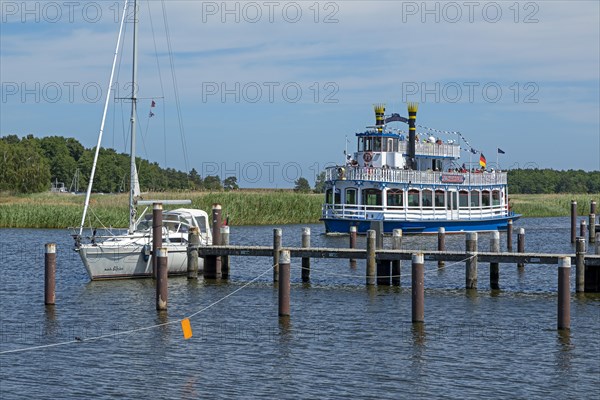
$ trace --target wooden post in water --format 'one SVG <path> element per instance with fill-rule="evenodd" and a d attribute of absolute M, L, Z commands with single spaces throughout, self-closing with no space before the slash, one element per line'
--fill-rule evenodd
<path fill-rule="evenodd" d="M 525 249 L 525 232 L 524 228 L 519 228 L 518 237 L 518 247 L 517 249 L 518 253 L 524 253 Z M 524 268 L 524 263 L 517 263 L 517 267 L 520 268 Z"/>
<path fill-rule="evenodd" d="M 220 204 L 216 203 L 212 205 L 212 229 L 213 245 L 221 245 L 221 238 L 222 216 L 222 208 Z M 221 278 L 222 274 L 222 261 L 220 256 L 215 258 L 215 278 Z"/>
<path fill-rule="evenodd" d="M 399 286 L 401 282 L 401 260 L 392 260 L 392 270 L 391 272 L 392 276 L 392 285 Z M 402 229 L 393 229 L 393 250 L 400 250 L 402 247 Z"/>
<path fill-rule="evenodd" d="M 596 214 L 596 201 L 592 200 L 590 204 L 590 213 L 592 214 Z"/>
<path fill-rule="evenodd" d="M 279 316 L 282 317 L 290 316 L 290 265 L 291 261 L 290 252 L 287 250 L 281 250 L 279 258 L 279 279 L 278 286 Z"/>
<path fill-rule="evenodd" d="M 278 228 L 274 228 L 273 233 L 273 281 L 276 282 L 279 280 L 279 262 L 280 252 L 282 244 L 282 230 Z"/>
<path fill-rule="evenodd" d="M 230 256 L 221 256 L 221 271 L 222 279 L 228 279 L 230 274 Z M 221 245 L 229 245 L 230 237 L 230 226 L 222 226 L 220 230 L 221 238 Z"/>
<path fill-rule="evenodd" d="M 153 203 L 153 222 L 152 259 L 152 275 L 155 280 L 157 277 L 157 252 L 158 248 L 162 247 L 162 237 L 163 215 L 163 208 L 162 203 Z"/>
<path fill-rule="evenodd" d="M 168 296 L 168 249 L 164 247 L 157 248 L 157 268 L 156 291 L 156 309 L 159 311 L 167 310 Z"/>
<path fill-rule="evenodd" d="M 382 286 L 390 286 L 391 270 L 391 260 L 380 260 L 377 264 L 377 285 Z"/>
<path fill-rule="evenodd" d="M 353 249 L 356 248 L 357 236 L 357 228 L 356 226 L 352 226 L 351 225 L 349 235 L 350 233 L 349 240 L 349 248 Z M 349 264 L 351 268 L 355 268 L 356 266 L 356 259 L 351 259 L 349 260 Z"/>
<path fill-rule="evenodd" d="M 384 232 L 383 221 L 371 221 L 370 225 L 371 229 L 375 231 L 376 235 L 376 248 L 378 249 L 382 249 L 383 247 L 383 236 Z"/>
<path fill-rule="evenodd" d="M 412 255 L 412 273 L 411 277 L 412 299 L 412 323 L 420 323 L 424 322 L 424 257 L 422 253 Z"/>
<path fill-rule="evenodd" d="M 580 223 L 580 235 L 578 236 L 586 238 L 585 237 L 587 236 L 587 221 L 584 219 L 582 219 Z"/>
<path fill-rule="evenodd" d="M 585 256 L 586 252 L 585 248 L 586 246 L 585 237 L 577 237 L 576 242 L 576 292 L 585 292 Z"/>
<path fill-rule="evenodd" d="M 592 214 L 589 215 L 589 242 L 591 243 L 595 243 L 596 231 L 596 215 L 592 213 Z"/>
<path fill-rule="evenodd" d="M 570 329 L 570 277 L 571 261 L 570 257 L 564 257 L 559 260 L 558 273 L 558 296 L 557 319 L 557 328 L 560 330 L 564 329 L 566 330 Z"/>
<path fill-rule="evenodd" d="M 445 228 L 441 226 L 438 230 L 438 238 L 437 236 L 438 242 L 437 247 L 438 251 L 445 251 Z M 438 264 L 438 268 L 444 268 L 445 264 L 445 261 L 439 259 Z"/>
<path fill-rule="evenodd" d="M 55 305 L 55 286 L 56 282 L 55 278 L 56 270 L 56 243 L 47 243 L 45 246 L 45 279 L 44 283 L 45 299 L 45 305 Z"/>
<path fill-rule="evenodd" d="M 199 227 L 190 227 L 188 234 L 187 263 L 187 279 L 197 279 L 198 275 L 198 248 L 200 244 Z"/>
<path fill-rule="evenodd" d="M 512 251 L 513 247 L 512 245 L 513 239 L 513 221 L 511 220 L 509 220 L 507 224 L 507 251 Z"/>
<path fill-rule="evenodd" d="M 478 236 L 477 232 L 467 232 L 466 237 L 466 253 L 469 257 L 466 261 L 466 289 L 477 289 L 477 262 L 478 264 L 477 255 L 477 246 Z"/>
<path fill-rule="evenodd" d="M 302 282 L 309 282 L 310 278 L 310 258 L 306 257 L 303 257 L 301 262 L 302 270 L 301 276 L 302 278 Z M 302 248 L 310 248 L 311 236 L 311 232 L 309 227 L 302 228 Z"/>
<path fill-rule="evenodd" d="M 367 240 L 366 249 L 367 253 L 366 266 L 366 285 L 375 285 L 376 263 L 376 232 L 373 230 L 367 230 Z"/>
<path fill-rule="evenodd" d="M 577 203 L 574 199 L 571 202 L 571 243 L 575 243 L 576 239 L 577 216 Z"/>
<path fill-rule="evenodd" d="M 492 290 L 496 290 L 500 289 L 499 284 L 499 262 L 490 262 L 490 287 Z M 494 231 L 490 240 L 490 252 L 496 253 L 500 253 L 500 234 L 498 231 Z"/>

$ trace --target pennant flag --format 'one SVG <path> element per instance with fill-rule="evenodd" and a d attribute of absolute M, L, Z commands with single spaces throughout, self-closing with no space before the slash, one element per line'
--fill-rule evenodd
<path fill-rule="evenodd" d="M 497 150 L 499 154 L 505 154 L 505 151 L 501 150 L 503 149 L 498 148 Z"/>
<path fill-rule="evenodd" d="M 479 162 L 481 167 L 484 168 L 486 168 L 486 160 L 485 156 L 481 153 Z"/>
<path fill-rule="evenodd" d="M 149 117 L 153 117 L 155 114 L 151 111 L 150 110 Z"/>
<path fill-rule="evenodd" d="M 156 106 L 156 104 L 154 100 L 152 100 L 151 106 L 152 108 Z"/>
<path fill-rule="evenodd" d="M 475 154 L 478 152 L 474 149 L 472 148 L 470 149 L 471 153 Z"/>

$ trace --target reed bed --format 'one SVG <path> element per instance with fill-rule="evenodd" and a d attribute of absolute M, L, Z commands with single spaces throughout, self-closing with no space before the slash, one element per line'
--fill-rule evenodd
<path fill-rule="evenodd" d="M 275 225 L 309 223 L 318 223 L 321 212 L 322 195 L 298 193 L 287 191 L 243 191 L 226 192 L 184 192 L 154 193 L 143 195 L 148 199 L 166 200 L 175 199 L 192 199 L 192 206 L 182 206 L 202 209 L 210 213 L 213 204 L 218 203 L 222 205 L 224 218 L 229 217 L 230 225 Z M 80 226 L 84 197 L 80 195 L 46 193 L 14 196 L 0 193 L 0 228 L 64 228 Z M 588 215 L 591 200 L 595 200 L 600 210 L 600 194 L 555 194 L 533 195 L 515 194 L 510 196 L 514 211 L 527 217 L 569 216 L 571 199 L 577 201 L 579 215 Z M 126 227 L 128 223 L 128 203 L 127 194 L 97 194 L 92 196 L 90 210 L 86 226 L 105 227 Z"/>

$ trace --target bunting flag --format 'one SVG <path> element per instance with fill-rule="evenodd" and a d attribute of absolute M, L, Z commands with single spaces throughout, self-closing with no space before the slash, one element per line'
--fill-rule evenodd
<path fill-rule="evenodd" d="M 155 107 L 156 105 L 155 101 L 153 99 L 151 103 L 151 108 Z"/>
<path fill-rule="evenodd" d="M 505 154 L 505 150 L 504 152 L 503 150 L 499 148 L 497 150 L 499 155 L 500 154 Z"/>
<path fill-rule="evenodd" d="M 154 116 L 155 114 L 151 111 L 150 110 L 149 115 L 150 118 Z"/>
<path fill-rule="evenodd" d="M 486 168 L 486 160 L 485 156 L 481 152 L 479 163 L 482 168 Z"/>

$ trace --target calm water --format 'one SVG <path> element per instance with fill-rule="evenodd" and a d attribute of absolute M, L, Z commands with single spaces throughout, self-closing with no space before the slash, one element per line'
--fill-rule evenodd
<path fill-rule="evenodd" d="M 391 398 L 593 398 L 600 391 L 600 296 L 573 294 L 571 307 L 572 327 L 570 334 L 556 332 L 556 266 L 530 265 L 520 274 L 515 265 L 501 264 L 501 291 L 490 292 L 488 264 L 479 264 L 479 291 L 468 294 L 464 289 L 464 263 L 451 265 L 439 272 L 435 264 L 426 264 L 425 325 L 411 325 L 410 264 L 404 261 L 401 288 L 365 288 L 364 260 L 353 271 L 346 260 L 312 260 L 311 285 L 300 283 L 299 260 L 292 259 L 292 280 L 291 320 L 281 322 L 277 317 L 277 294 L 269 271 L 250 286 L 242 286 L 269 269 L 270 258 L 232 258 L 232 277 L 228 283 L 189 282 L 183 277 L 169 280 L 169 309 L 167 317 L 156 313 L 152 280 L 89 282 L 79 257 L 70 250 L 72 241 L 65 230 L 0 230 L 0 351 L 94 337 L 174 321 L 194 313 L 241 288 L 238 292 L 191 318 L 194 337 L 185 342 L 178 323 L 99 340 L 0 355 L 0 398 L 41 398 L 217 398 Z M 526 229 L 526 251 L 571 253 L 568 218 L 524 219 L 514 225 Z M 57 304 L 53 309 L 43 305 L 43 243 L 58 243 Z M 271 244 L 272 227 L 232 227 L 231 244 Z M 321 225 L 312 225 L 313 246 L 347 247 L 348 237 L 324 237 Z M 404 237 L 404 249 L 435 249 L 436 237 Z M 283 227 L 283 245 L 300 246 L 301 226 Z M 464 235 L 447 236 L 447 249 L 464 249 Z M 480 235 L 480 250 L 488 250 L 490 235 Z"/>

